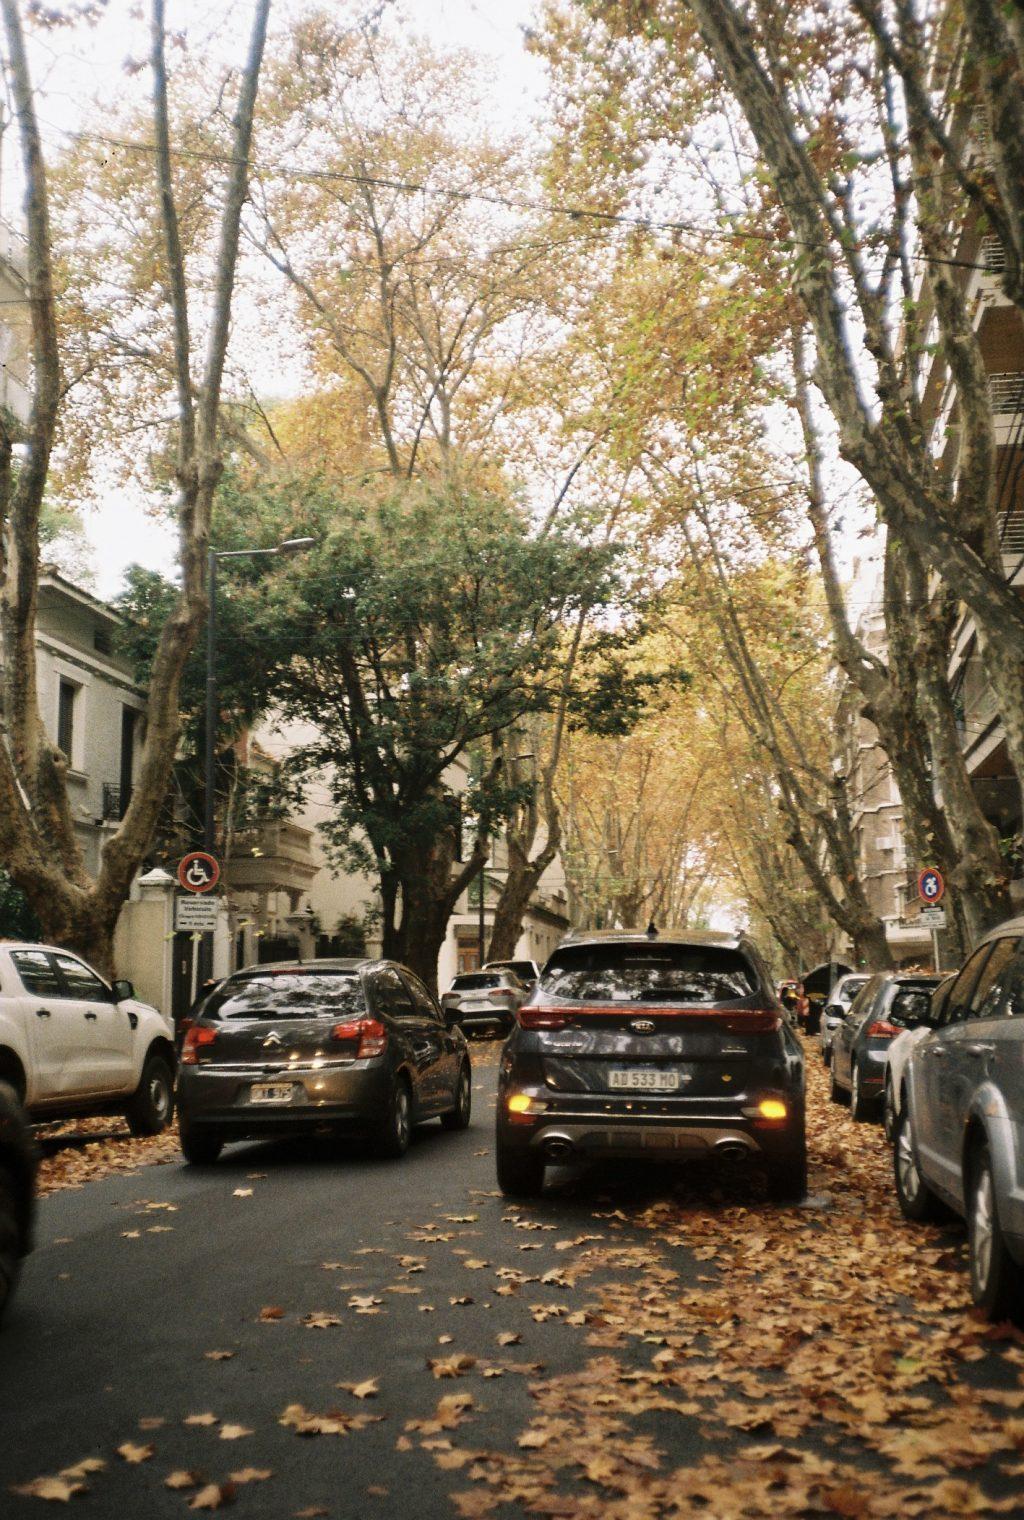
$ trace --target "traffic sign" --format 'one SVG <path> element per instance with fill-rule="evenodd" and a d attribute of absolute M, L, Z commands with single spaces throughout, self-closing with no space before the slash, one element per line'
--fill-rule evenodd
<path fill-rule="evenodd" d="M 220 904 L 220 900 L 214 897 L 193 895 L 186 897 L 175 897 L 175 931 L 207 933 L 216 930 Z"/>
<path fill-rule="evenodd" d="M 944 894 L 945 888 L 944 878 L 936 868 L 926 868 L 919 873 L 918 880 L 918 890 L 920 899 L 927 905 L 935 906 L 940 902 Z"/>
<path fill-rule="evenodd" d="M 209 892 L 215 888 L 220 878 L 220 865 L 214 856 L 204 851 L 196 851 L 188 854 L 179 861 L 177 873 L 179 884 L 187 891 L 198 894 Z"/>
<path fill-rule="evenodd" d="M 946 915 L 946 910 L 942 908 L 925 907 L 920 910 L 918 917 L 919 924 L 932 930 L 945 928 L 947 920 Z"/>

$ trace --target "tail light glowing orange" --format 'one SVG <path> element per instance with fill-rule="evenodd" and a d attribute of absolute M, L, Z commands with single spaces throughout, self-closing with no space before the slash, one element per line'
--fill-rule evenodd
<path fill-rule="evenodd" d="M 202 1047 L 208 1047 L 215 1043 L 217 1036 L 217 1031 L 207 1026 L 192 1025 L 187 1029 L 180 1056 L 180 1064 L 198 1064 L 198 1049 Z"/>
<path fill-rule="evenodd" d="M 885 1020 L 875 1020 L 866 1030 L 867 1037 L 888 1038 L 894 1038 L 901 1032 L 898 1027 Z"/>

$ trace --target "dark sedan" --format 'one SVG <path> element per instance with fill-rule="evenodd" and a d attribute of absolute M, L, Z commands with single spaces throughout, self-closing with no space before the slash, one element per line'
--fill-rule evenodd
<path fill-rule="evenodd" d="M 471 1064 L 461 1031 L 449 1028 L 433 995 L 410 971 L 391 962 L 352 959 L 273 964 L 240 970 L 216 987 L 198 1008 L 182 1046 L 177 1097 L 182 1150 L 189 1163 L 213 1163 L 228 1140 L 297 1132 L 367 1134 L 381 1154 L 397 1158 L 406 1152 L 413 1124 L 437 1116 L 446 1129 L 464 1129 L 471 1120 Z"/>
<path fill-rule="evenodd" d="M 31 1250 L 34 1216 L 34 1192 L 37 1155 L 24 1112 L 13 1089 L 6 1083 L 0 1082 L 0 1320 L 14 1291 L 23 1257 Z"/>
<path fill-rule="evenodd" d="M 932 993 L 944 978 L 940 975 L 886 972 L 875 974 L 860 992 L 834 1033 L 830 1055 L 832 1101 L 839 1103 L 849 1100 L 853 1119 L 858 1121 L 880 1117 L 889 1045 L 903 1030 L 914 1029 L 929 1020 Z"/>
<path fill-rule="evenodd" d="M 807 1180 L 803 1052 L 786 1020 L 756 949 L 743 937 L 694 932 L 668 935 L 615 933 L 571 936 L 550 956 L 533 997 L 517 1013 L 517 1025 L 504 1048 L 499 1071 L 496 1147 L 498 1183 L 507 1194 L 536 1195 L 543 1186 L 546 1164 L 617 1157 L 656 1162 L 719 1158 L 749 1159 L 764 1164 L 771 1196 L 782 1201 L 802 1198 Z"/>

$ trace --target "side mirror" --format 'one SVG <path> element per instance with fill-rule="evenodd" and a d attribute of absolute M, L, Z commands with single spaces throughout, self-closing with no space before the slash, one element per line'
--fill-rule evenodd
<path fill-rule="evenodd" d="M 112 987 L 113 994 L 116 1001 L 120 1002 L 134 998 L 135 994 L 133 985 L 131 981 L 126 979 L 118 979 L 113 982 Z"/>

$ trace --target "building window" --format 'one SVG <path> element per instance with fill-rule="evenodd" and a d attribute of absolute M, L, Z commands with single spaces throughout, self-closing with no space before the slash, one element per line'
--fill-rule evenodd
<path fill-rule="evenodd" d="M 59 685 L 57 741 L 58 748 L 64 753 L 70 766 L 74 766 L 74 755 L 73 751 L 74 739 L 75 709 L 78 689 L 72 682 L 61 679 Z"/>
<path fill-rule="evenodd" d="M 119 775 L 119 817 L 123 817 L 131 797 L 133 781 L 135 745 L 135 733 L 138 715 L 136 710 L 127 706 L 122 706 L 121 737 Z"/>

